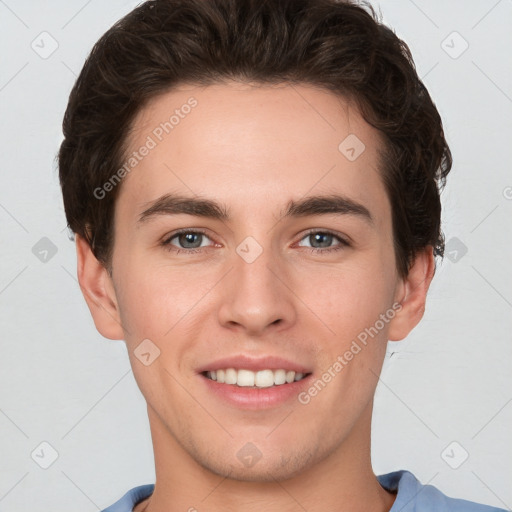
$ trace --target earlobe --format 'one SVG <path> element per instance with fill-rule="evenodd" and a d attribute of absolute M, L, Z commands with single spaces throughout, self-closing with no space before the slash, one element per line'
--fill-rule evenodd
<path fill-rule="evenodd" d="M 426 296 L 435 271 L 435 262 L 432 246 L 428 246 L 423 250 L 418 252 L 406 278 L 405 277 L 399 291 L 400 296 L 396 298 L 401 305 L 401 309 L 396 315 L 390 323 L 388 334 L 389 341 L 399 341 L 405 338 L 419 322 L 423 316 L 425 311 Z"/>
<path fill-rule="evenodd" d="M 117 301 L 111 278 L 108 273 L 107 269 L 97 260 L 88 243 L 84 238 L 77 234 L 75 237 L 76 241 L 77 263 L 77 274 L 80 287 L 92 316 L 97 330 L 105 337 L 111 339 L 124 339 L 124 332 L 121 323 Z"/>

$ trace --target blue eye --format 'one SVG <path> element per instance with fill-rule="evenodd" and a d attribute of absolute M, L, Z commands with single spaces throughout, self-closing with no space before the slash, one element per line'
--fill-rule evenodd
<path fill-rule="evenodd" d="M 170 250 L 175 250 L 178 252 L 182 252 L 179 250 L 183 249 L 187 252 L 198 252 L 197 250 L 204 246 L 202 246 L 201 242 L 204 237 L 208 238 L 205 233 L 205 232 L 197 230 L 188 230 L 184 229 L 174 233 L 168 238 L 161 243 Z M 177 247 L 170 242 L 175 239 L 183 246 Z"/>
<path fill-rule="evenodd" d="M 319 243 L 322 247 L 311 247 L 312 251 L 320 253 L 330 252 L 339 250 L 350 245 L 348 241 L 338 235 L 329 231 L 325 231 L 313 230 L 308 233 L 302 240 L 307 239 L 314 244 Z M 328 246 L 334 241 L 332 240 L 337 240 L 339 243 L 333 247 L 325 247 Z"/>
<path fill-rule="evenodd" d="M 202 243 L 207 239 L 210 240 L 203 230 L 182 229 L 173 233 L 160 244 L 168 250 L 176 252 L 195 253 L 202 252 L 204 248 L 209 246 Z M 308 239 L 311 244 L 320 244 L 320 247 L 316 247 L 310 246 L 311 252 L 320 253 L 327 253 L 340 250 L 351 245 L 347 240 L 332 232 L 319 230 L 312 230 L 300 240 Z M 330 246 L 334 241 L 338 241 L 338 245 Z M 176 239 L 179 245 L 172 243 Z"/>

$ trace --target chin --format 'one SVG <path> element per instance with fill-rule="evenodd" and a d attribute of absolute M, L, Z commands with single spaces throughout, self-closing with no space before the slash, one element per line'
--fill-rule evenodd
<path fill-rule="evenodd" d="M 267 483 L 286 480 L 295 477 L 307 469 L 313 457 L 313 452 L 302 453 L 304 452 L 297 453 L 296 451 L 288 456 L 278 452 L 271 456 L 262 454 L 259 456 L 258 460 L 243 462 L 243 455 L 239 458 L 235 453 L 234 460 L 198 460 L 197 462 L 209 471 L 224 478 L 238 481 Z M 256 452 L 253 456 L 257 457 Z"/>

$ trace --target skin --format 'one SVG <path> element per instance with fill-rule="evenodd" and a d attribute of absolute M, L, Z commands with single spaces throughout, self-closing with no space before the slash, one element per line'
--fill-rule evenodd
<path fill-rule="evenodd" d="M 124 179 L 115 208 L 115 237 L 111 276 L 96 259 L 84 239 L 77 237 L 78 279 L 98 331 L 107 338 L 125 340 L 136 381 L 146 400 L 155 457 L 156 481 L 154 494 L 134 509 L 153 512 L 197 510 L 245 512 L 256 511 L 389 511 L 396 496 L 380 487 L 370 464 L 370 433 L 373 399 L 388 340 L 401 340 L 417 325 L 424 313 L 426 295 L 435 269 L 431 246 L 418 254 L 406 279 L 398 276 L 392 238 L 391 207 L 381 178 L 378 149 L 383 147 L 379 132 L 365 122 L 352 104 L 328 91 L 305 85 L 266 86 L 228 82 L 203 87 L 184 85 L 152 100 L 136 117 L 128 144 L 131 152 L 143 145 L 151 131 L 193 95 L 199 103 Z M 305 406 L 295 399 L 285 405 L 258 411 L 243 411 L 207 394 L 196 367 L 231 354 L 276 355 L 304 363 L 319 377 L 364 329 L 371 326 L 396 303 L 402 304 L 399 313 Z M 137 218 L 150 202 L 168 192 L 208 198 L 225 204 L 232 214 L 229 222 L 189 215 L 158 215 L 137 227 Z M 373 225 L 357 215 L 319 215 L 285 219 L 279 217 L 288 200 L 334 192 L 343 194 L 364 205 L 373 216 Z M 183 238 L 173 237 L 174 252 L 159 243 L 180 228 L 202 228 L 208 232 L 196 245 L 201 244 L 200 252 L 191 252 Z M 349 134 L 355 134 L 367 147 L 355 161 L 349 161 L 337 148 Z M 247 236 L 252 236 L 264 250 L 253 263 L 247 263 L 235 250 Z M 134 355 L 135 348 L 148 338 L 160 349 L 160 356 L 146 367 Z M 317 242 L 305 232 L 312 229 L 336 232 L 352 243 L 332 253 L 320 252 L 341 244 L 338 239 Z M 262 457 L 253 467 L 245 467 L 235 455 L 249 441 L 258 447 Z"/>

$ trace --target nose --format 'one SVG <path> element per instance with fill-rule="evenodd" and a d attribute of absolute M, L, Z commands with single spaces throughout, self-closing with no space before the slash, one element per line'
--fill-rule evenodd
<path fill-rule="evenodd" d="M 250 258 L 244 258 L 235 252 L 232 262 L 233 266 L 222 286 L 221 306 L 218 311 L 219 321 L 223 327 L 236 328 L 248 335 L 256 336 L 263 334 L 273 326 L 283 330 L 295 322 L 297 313 L 293 298 L 293 294 L 284 264 L 269 250 L 264 250 L 253 262 Z"/>

